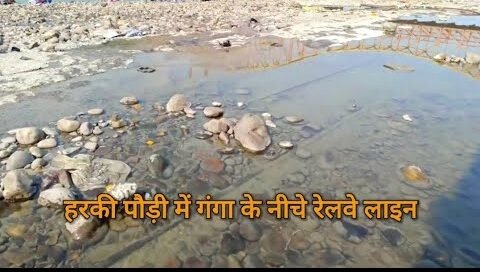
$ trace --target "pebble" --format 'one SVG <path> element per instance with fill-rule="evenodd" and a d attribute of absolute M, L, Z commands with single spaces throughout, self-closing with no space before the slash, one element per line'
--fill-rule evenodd
<path fill-rule="evenodd" d="M 196 113 L 197 112 L 189 107 L 185 107 L 184 110 L 184 111 L 187 115 L 187 116 L 189 115 L 194 116 Z"/>
<path fill-rule="evenodd" d="M 341 221 L 335 221 L 332 225 L 334 229 L 334 231 L 338 234 L 343 237 L 346 237 L 348 233 L 348 230 L 346 229 Z"/>
<path fill-rule="evenodd" d="M 78 136 L 74 138 L 70 141 L 73 143 L 79 142 L 83 140 L 83 137 L 82 136 Z"/>
<path fill-rule="evenodd" d="M 269 120 L 265 120 L 266 127 L 267 126 L 272 128 L 276 128 L 277 127 L 275 123 L 273 121 Z"/>
<path fill-rule="evenodd" d="M 46 165 L 46 161 L 41 158 L 38 158 L 34 160 L 31 164 L 31 168 L 34 170 L 39 169 Z"/>
<path fill-rule="evenodd" d="M 15 137 L 19 144 L 25 145 L 29 145 L 37 143 L 39 141 L 45 136 L 43 131 L 35 127 L 25 127 L 27 128 L 22 128 L 18 130 L 17 131 Z M 15 141 L 14 140 L 16 139 L 4 138 L 11 141 L 8 143 L 14 143 Z"/>
<path fill-rule="evenodd" d="M 45 155 L 44 151 L 43 151 L 38 147 L 33 146 L 29 148 L 29 152 L 34 156 L 37 158 L 40 158 L 44 156 Z"/>
<path fill-rule="evenodd" d="M 384 238 L 393 246 L 399 246 L 403 244 L 406 240 L 405 236 L 402 233 L 399 229 L 393 227 L 390 227 L 383 229 L 381 232 Z"/>
<path fill-rule="evenodd" d="M 288 141 L 280 141 L 279 144 L 279 146 L 286 149 L 290 149 L 294 147 L 292 146 L 294 146 L 292 142 Z"/>
<path fill-rule="evenodd" d="M 413 120 L 408 114 L 405 114 L 402 116 L 403 120 L 410 122 L 414 121 Z"/>
<path fill-rule="evenodd" d="M 47 138 L 49 139 L 45 139 L 37 143 L 37 147 L 42 149 L 46 149 L 56 147 L 57 145 L 57 140 L 56 142 L 55 138 Z"/>
<path fill-rule="evenodd" d="M 223 113 L 223 108 L 217 107 L 206 107 L 203 112 L 206 117 L 212 118 L 221 116 Z"/>
<path fill-rule="evenodd" d="M 209 172 L 218 173 L 222 172 L 225 166 L 224 162 L 219 159 L 212 157 L 207 157 L 209 158 L 204 158 L 201 162 L 200 167 L 204 170 Z"/>
<path fill-rule="evenodd" d="M 212 106 L 217 107 L 222 107 L 222 103 L 217 101 L 213 101 L 215 102 L 212 102 Z"/>
<path fill-rule="evenodd" d="M 64 119 L 60 119 L 57 123 L 57 127 L 60 131 L 68 133 L 76 131 L 80 126 L 80 122 L 79 122 L 75 120 Z"/>
<path fill-rule="evenodd" d="M 88 122 L 83 122 L 79 128 L 79 133 L 82 135 L 87 136 L 91 134 L 92 134 L 94 128 L 92 124 Z"/>
<path fill-rule="evenodd" d="M 272 119 L 272 115 L 270 113 L 266 112 L 261 114 L 264 119 L 267 120 L 271 120 Z"/>
<path fill-rule="evenodd" d="M 94 142 L 89 141 L 85 143 L 83 147 L 88 150 L 93 151 L 94 151 L 98 148 L 98 144 L 95 142 Z"/>
<path fill-rule="evenodd" d="M 295 116 L 286 116 L 285 119 L 288 123 L 294 124 L 302 122 L 305 119 Z"/>
<path fill-rule="evenodd" d="M 296 151 L 295 155 L 300 158 L 303 159 L 308 159 L 313 155 L 310 152 L 302 148 L 298 148 Z"/>
<path fill-rule="evenodd" d="M 17 169 L 21 169 L 32 162 L 34 159 L 32 155 L 28 152 L 24 151 L 15 151 L 8 159 L 6 163 L 6 169 L 7 171 Z"/>
<path fill-rule="evenodd" d="M 126 105 L 134 105 L 139 103 L 138 99 L 136 97 L 132 96 L 127 96 L 129 97 L 123 97 L 120 101 L 121 104 Z"/>
<path fill-rule="evenodd" d="M 90 115 L 100 115 L 104 113 L 104 110 L 100 108 L 96 108 L 94 109 L 90 109 L 86 112 Z"/>
<path fill-rule="evenodd" d="M 246 105 L 245 104 L 244 102 L 237 102 L 237 104 L 236 104 L 238 108 L 242 108 Z"/>
<path fill-rule="evenodd" d="M 1 138 L 1 142 L 5 144 L 12 144 L 16 142 L 17 141 L 15 137 L 6 137 L 2 139 Z M 20 131 L 19 129 L 17 132 L 17 134 L 19 130 Z"/>
<path fill-rule="evenodd" d="M 261 229 L 256 223 L 249 220 L 244 220 L 246 221 L 241 222 L 239 226 L 239 233 L 241 237 L 248 241 L 253 242 L 257 241 L 261 238 L 262 234 L 262 230 Z"/>
<path fill-rule="evenodd" d="M 103 134 L 103 130 L 99 127 L 97 126 L 93 129 L 92 133 L 95 135 L 99 135 Z"/>
<path fill-rule="evenodd" d="M 232 254 L 234 254 L 245 249 L 245 243 L 241 238 L 228 232 L 223 234 L 221 242 L 221 252 L 227 255 Z"/>

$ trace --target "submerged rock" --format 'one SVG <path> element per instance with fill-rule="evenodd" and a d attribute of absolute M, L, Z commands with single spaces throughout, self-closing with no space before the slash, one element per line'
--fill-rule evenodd
<path fill-rule="evenodd" d="M 126 105 L 134 105 L 139 103 L 138 99 L 137 98 L 133 96 L 128 96 L 130 97 L 123 97 L 120 101 L 121 104 Z"/>
<path fill-rule="evenodd" d="M 53 138 L 47 138 L 49 139 L 41 140 L 41 141 L 37 143 L 37 147 L 40 148 L 45 149 L 52 148 L 57 146 L 57 141 Z"/>
<path fill-rule="evenodd" d="M 166 170 L 169 165 L 169 164 L 168 160 L 163 157 L 162 155 L 157 153 L 157 154 L 150 155 L 147 159 L 147 168 L 152 176 L 157 177 L 161 177 L 163 176 L 163 172 Z"/>
<path fill-rule="evenodd" d="M 8 201 L 18 201 L 22 200 L 29 199 L 36 193 L 37 189 L 37 183 L 36 178 L 29 170 L 19 169 L 15 170 L 9 171 L 1 181 L 1 186 L 3 194 L 4 199 Z"/>
<path fill-rule="evenodd" d="M 223 113 L 223 108 L 214 106 L 212 107 L 206 107 L 203 112 L 206 117 L 212 118 L 221 116 Z"/>
<path fill-rule="evenodd" d="M 39 205 L 46 206 L 44 207 L 58 206 L 62 206 L 64 200 L 71 200 L 75 199 L 74 195 L 73 194 L 69 189 L 61 187 L 53 187 L 55 188 L 48 189 L 41 192 L 39 196 L 38 201 Z"/>
<path fill-rule="evenodd" d="M 126 164 L 120 161 L 98 158 L 92 159 L 92 156 L 80 154 L 73 158 L 63 155 L 56 155 L 49 164 L 54 168 L 66 170 L 70 172 L 73 184 L 81 191 L 85 191 L 94 189 L 103 188 L 108 184 L 113 184 L 124 183 L 131 171 L 131 168 Z"/>
<path fill-rule="evenodd" d="M 264 151 L 271 143 L 271 139 L 268 133 L 267 127 L 266 127 L 262 118 L 251 114 L 247 114 L 242 117 L 242 119 L 235 125 L 234 129 L 235 139 L 241 143 L 244 148 L 252 152 L 257 152 Z"/>
<path fill-rule="evenodd" d="M 203 126 L 204 129 L 212 133 L 218 134 L 222 132 L 227 132 L 229 128 L 229 126 L 224 120 L 224 118 L 220 119 L 212 119 L 210 120 L 206 123 Z"/>
<path fill-rule="evenodd" d="M 405 178 L 409 181 L 414 181 L 412 182 L 419 181 L 425 181 L 427 178 L 427 176 L 425 175 L 420 167 L 413 165 L 412 165 L 402 168 L 402 172 Z"/>
<path fill-rule="evenodd" d="M 90 219 L 86 219 L 81 215 L 78 217 L 72 222 L 71 223 L 67 222 L 65 224 L 67 231 L 72 235 L 74 240 L 83 240 L 88 238 L 92 236 L 93 233 L 98 226 L 99 224 L 97 220 L 93 217 L 88 218 Z"/>
<path fill-rule="evenodd" d="M 304 119 L 300 117 L 296 116 L 286 116 L 285 119 L 288 123 L 294 124 L 302 122 Z"/>
<path fill-rule="evenodd" d="M 188 101 L 186 96 L 181 94 L 174 94 L 169 100 L 166 106 L 167 113 L 168 112 L 176 112 L 183 111 L 185 107 L 186 108 L 190 106 L 190 104 Z"/>
<path fill-rule="evenodd" d="M 45 136 L 44 132 L 40 129 L 35 127 L 27 127 L 25 128 L 17 129 L 15 137 L 19 144 L 28 145 L 34 144 L 40 141 Z"/>

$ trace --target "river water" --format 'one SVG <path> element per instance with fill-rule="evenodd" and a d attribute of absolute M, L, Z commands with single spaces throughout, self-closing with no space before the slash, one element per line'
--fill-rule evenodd
<path fill-rule="evenodd" d="M 252 221 L 237 215 L 234 220 L 206 219 L 197 214 L 187 221 L 175 218 L 152 225 L 148 220 L 134 222 L 125 217 L 103 224 L 90 239 L 74 242 L 65 229 L 62 209 L 40 207 L 34 200 L 16 204 L 0 203 L 0 266 L 25 267 L 160 267 L 169 266 L 266 267 L 413 267 L 474 267 L 480 264 L 479 208 L 480 148 L 480 104 L 479 81 L 462 73 L 421 58 L 389 52 L 342 52 L 323 54 L 271 68 L 253 69 L 225 69 L 211 55 L 211 61 L 194 55 L 171 53 L 145 53 L 137 55 L 127 69 L 115 70 L 93 76 L 73 79 L 35 90 L 36 96 L 0 107 L 0 133 L 21 126 L 46 126 L 65 116 L 97 107 L 105 108 L 106 115 L 88 120 L 108 119 L 113 112 L 139 122 L 139 127 L 114 138 L 114 130 L 107 130 L 94 156 L 124 161 L 134 170 L 126 181 L 137 183 L 142 191 L 163 193 L 172 198 L 181 192 L 190 192 L 197 198 L 211 193 L 215 198 L 240 199 L 245 191 L 263 199 L 270 199 L 277 193 L 303 193 L 306 197 L 318 192 L 327 199 L 343 199 L 348 191 L 360 199 L 418 199 L 420 203 L 417 220 L 406 218 L 402 221 L 367 219 L 361 213 L 358 220 L 345 219 L 340 222 L 316 218 L 311 213 L 307 219 L 278 220 L 267 215 Z M 245 113 L 271 113 L 277 128 L 268 128 L 273 144 L 262 154 L 235 153 L 222 155 L 217 151 L 225 146 L 213 139 L 201 140 L 194 136 L 208 119 L 198 112 L 196 118 L 162 118 L 152 106 L 157 102 L 164 105 L 174 93 L 184 93 L 194 105 L 207 105 L 214 101 L 223 102 L 226 117 L 240 118 Z M 145 161 L 151 154 L 162 154 L 175 170 L 169 178 L 153 178 L 147 170 Z M 420 187 L 405 180 L 400 169 L 409 165 L 419 166 L 428 177 L 429 187 Z M 117 103 L 121 98 L 128 95 L 139 97 L 143 110 L 134 110 Z M 416 71 L 393 71 L 383 66 L 388 63 L 407 65 Z M 301 116 L 305 121 L 295 125 L 285 122 L 284 117 L 289 115 Z M 286 139 L 295 144 L 293 150 L 284 150 L 277 145 Z M 136 67 L 147 66 L 157 70 L 153 73 L 138 73 Z M 223 166 L 220 171 L 212 171 L 205 162 Z M 165 130 L 166 136 L 158 136 L 158 130 Z M 247 104 L 244 108 L 237 107 L 238 101 Z M 144 143 L 153 138 L 154 146 Z M 407 113 L 413 121 L 402 119 Z M 68 146 L 69 135 L 62 138 Z M 182 130 L 181 125 L 188 127 L 189 133 Z"/>

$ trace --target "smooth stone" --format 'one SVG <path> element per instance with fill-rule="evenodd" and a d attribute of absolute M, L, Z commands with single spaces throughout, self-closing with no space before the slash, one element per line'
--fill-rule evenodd
<path fill-rule="evenodd" d="M 185 108 L 190 106 L 190 104 L 188 101 L 186 96 L 182 94 L 174 94 L 169 100 L 166 105 L 166 111 L 169 112 L 179 112 L 184 110 Z"/>
<path fill-rule="evenodd" d="M 81 135 L 88 136 L 88 135 L 92 134 L 94 127 L 91 123 L 87 122 L 83 122 L 79 128 L 79 132 Z"/>
<path fill-rule="evenodd" d="M 95 142 L 89 141 L 87 142 L 82 146 L 86 149 L 91 151 L 95 151 L 98 147 L 98 144 Z"/>
<path fill-rule="evenodd" d="M 78 136 L 74 138 L 70 141 L 73 143 L 76 143 L 82 141 L 83 139 L 83 137 L 82 136 Z"/>
<path fill-rule="evenodd" d="M 42 151 L 39 147 L 33 146 L 29 148 L 29 153 L 30 153 L 37 158 L 40 158 L 44 156 L 45 155 L 44 151 Z"/>
<path fill-rule="evenodd" d="M 307 238 L 305 235 L 305 233 L 301 231 L 297 232 L 295 232 L 295 234 L 291 237 L 289 245 L 289 248 L 295 249 L 301 251 L 308 249 L 311 245 L 311 243 Z"/>
<path fill-rule="evenodd" d="M 76 131 L 80 126 L 80 122 L 75 120 L 64 119 L 60 119 L 57 123 L 57 127 L 60 131 L 68 133 Z"/>
<path fill-rule="evenodd" d="M 298 148 L 295 153 L 296 156 L 302 159 L 308 159 L 313 155 L 310 152 L 302 148 Z"/>
<path fill-rule="evenodd" d="M 217 101 L 213 101 L 212 104 L 212 106 L 217 107 L 222 107 L 222 103 Z"/>
<path fill-rule="evenodd" d="M 472 64 L 480 64 L 480 55 L 477 54 L 472 52 L 467 52 L 466 55 L 465 59 L 467 63 Z"/>
<path fill-rule="evenodd" d="M 334 229 L 334 231 L 342 237 L 346 237 L 348 234 L 348 230 L 346 229 L 341 221 L 335 221 L 332 225 Z"/>
<path fill-rule="evenodd" d="M 269 120 L 265 120 L 266 127 L 267 126 L 272 128 L 276 128 L 277 127 L 275 123 L 273 121 Z"/>
<path fill-rule="evenodd" d="M 25 127 L 27 128 L 22 128 L 16 131 L 16 135 L 15 137 L 19 144 L 25 145 L 29 145 L 34 144 L 41 140 L 45 135 L 43 131 L 41 129 L 34 127 Z"/>
<path fill-rule="evenodd" d="M 268 131 L 263 121 L 260 117 L 250 114 L 245 114 L 238 122 L 234 127 L 234 131 L 235 139 L 239 141 L 245 149 L 251 152 L 259 152 L 265 150 L 271 143 L 271 139 L 268 133 Z"/>
<path fill-rule="evenodd" d="M 206 107 L 203 112 L 206 117 L 213 118 L 221 116 L 223 113 L 223 108 L 217 107 Z"/>
<path fill-rule="evenodd" d="M 292 146 L 294 146 L 292 142 L 288 141 L 280 141 L 279 144 L 279 146 L 286 149 L 290 149 L 294 147 Z"/>
<path fill-rule="evenodd" d="M 6 170 L 8 171 L 16 169 L 21 169 L 33 162 L 34 158 L 29 152 L 23 151 L 15 151 L 8 159 L 6 163 Z"/>
<path fill-rule="evenodd" d="M 150 155 L 147 159 L 147 168 L 151 175 L 155 177 L 162 177 L 164 172 L 167 168 L 169 164 L 167 159 L 162 156 L 162 155 L 158 153 L 156 154 Z"/>
<path fill-rule="evenodd" d="M 229 128 L 229 125 L 222 119 L 212 119 L 203 125 L 203 127 L 204 129 L 212 133 L 218 134 L 222 132 L 227 132 Z"/>
<path fill-rule="evenodd" d="M 287 241 L 282 233 L 276 230 L 272 230 L 268 233 L 264 235 L 261 239 L 260 243 L 264 249 L 270 252 L 275 252 L 280 253 L 285 251 L 287 243 Z"/>
<path fill-rule="evenodd" d="M 53 148 L 57 146 L 57 142 L 55 138 L 47 138 L 49 139 L 45 139 L 37 143 L 37 147 L 40 148 L 44 149 Z"/>
<path fill-rule="evenodd" d="M 201 160 L 201 164 L 200 165 L 201 169 L 205 170 L 205 171 L 214 173 L 218 173 L 222 172 L 225 166 L 224 162 L 214 157 L 208 157 Z"/>
<path fill-rule="evenodd" d="M 305 119 L 295 116 L 286 116 L 285 119 L 287 122 L 293 124 L 302 122 Z"/>
<path fill-rule="evenodd" d="M 384 238 L 393 246 L 399 246 L 403 244 L 406 240 L 405 236 L 402 233 L 399 229 L 393 227 L 390 227 L 383 229 L 381 232 Z"/>
<path fill-rule="evenodd" d="M 210 265 L 208 261 L 202 258 L 191 256 L 193 257 L 188 257 L 184 262 L 182 267 L 185 268 L 208 268 Z"/>
<path fill-rule="evenodd" d="M 59 187 L 55 187 L 57 188 L 53 188 L 42 191 L 39 195 L 38 200 L 38 204 L 42 206 L 49 207 L 58 207 L 63 205 L 63 201 L 68 200 L 74 200 L 75 198 L 74 194 L 68 189 L 67 188 Z"/>
<path fill-rule="evenodd" d="M 188 115 L 193 116 L 196 114 L 196 111 L 190 108 L 190 107 L 186 107 L 183 109 L 184 111 L 187 115 L 188 117 Z"/>
<path fill-rule="evenodd" d="M 1 143 L 4 144 L 8 145 L 17 142 L 17 141 L 16 137 L 14 137 L 8 136 L 10 137 L 6 137 L 2 139 L 1 138 Z M 17 133 L 22 130 L 23 129 L 19 129 L 18 131 L 17 129 Z"/>
<path fill-rule="evenodd" d="M 35 177 L 28 170 L 22 169 L 18 169 L 7 172 L 5 176 L 1 181 L 1 186 L 3 189 L 3 196 L 5 200 L 10 201 L 15 201 L 28 199 L 32 197 L 36 192 L 36 184 Z"/>
<path fill-rule="evenodd" d="M 28 226 L 24 224 L 14 224 L 16 225 L 7 226 L 4 231 L 5 231 L 5 235 L 6 233 L 9 237 L 16 238 L 22 238 L 28 230 Z M 8 242 L 8 239 L 7 240 Z"/>
<path fill-rule="evenodd" d="M 2 142 L 1 144 L 0 142 L 0 150 L 7 149 L 10 145 L 10 143 L 6 143 Z M 13 139 L 15 139 L 14 137 Z"/>
<path fill-rule="evenodd" d="M 99 135 L 103 134 L 103 130 L 99 127 L 95 127 L 92 132 L 94 135 Z"/>
<path fill-rule="evenodd" d="M 3 159 L 9 157 L 13 152 L 9 150 L 0 150 L 0 159 Z"/>
<path fill-rule="evenodd" d="M 33 169 L 34 170 L 39 169 L 43 167 L 47 164 L 46 161 L 41 158 L 38 158 L 34 160 L 31 164 L 31 169 Z"/>
<path fill-rule="evenodd" d="M 139 103 L 138 99 L 136 97 L 132 96 L 127 96 L 129 97 L 123 97 L 120 101 L 121 104 L 126 105 L 134 105 Z"/>
<path fill-rule="evenodd" d="M 262 234 L 262 230 L 261 229 L 255 222 L 251 222 L 250 220 L 246 220 L 242 222 L 241 221 L 239 228 L 239 233 L 241 237 L 248 241 L 253 242 L 257 241 L 261 238 Z"/>
<path fill-rule="evenodd" d="M 222 131 L 221 133 L 220 131 L 219 138 L 225 145 L 228 145 L 230 141 L 230 139 L 227 133 L 226 133 Z"/>
<path fill-rule="evenodd" d="M 249 254 L 242 260 L 242 264 L 244 268 L 264 268 L 264 264 L 260 258 L 257 255 Z"/>
<path fill-rule="evenodd" d="M 227 255 L 232 254 L 234 254 L 245 249 L 245 242 L 238 236 L 227 232 L 223 234 L 221 242 L 221 252 Z"/>
<path fill-rule="evenodd" d="M 104 113 L 104 110 L 100 108 L 96 108 L 94 109 L 90 109 L 86 112 L 90 115 L 100 115 Z"/>
<path fill-rule="evenodd" d="M 67 230 L 72 236 L 74 240 L 83 240 L 93 236 L 93 233 L 98 226 L 98 221 L 93 217 L 88 218 L 90 219 L 86 219 L 82 216 L 78 216 L 73 222 L 66 222 L 65 225 Z"/>

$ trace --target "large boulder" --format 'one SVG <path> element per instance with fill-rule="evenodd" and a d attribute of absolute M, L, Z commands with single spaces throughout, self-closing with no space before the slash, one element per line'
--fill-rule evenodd
<path fill-rule="evenodd" d="M 115 184 L 124 183 L 131 171 L 131 168 L 126 164 L 120 161 L 98 158 L 93 159 L 93 156 L 83 154 L 79 154 L 72 158 L 64 155 L 58 155 L 54 157 L 50 163 L 50 166 L 59 169 L 66 170 L 70 172 L 73 184 L 81 191 L 87 191 L 105 187 L 108 184 Z"/>
<path fill-rule="evenodd" d="M 268 130 L 264 123 L 263 119 L 258 116 L 250 114 L 245 114 L 239 121 L 234 128 L 235 139 L 239 141 L 246 150 L 253 152 L 259 152 L 265 150 L 271 143 L 271 139 L 268 133 Z"/>
<path fill-rule="evenodd" d="M 166 106 L 167 113 L 168 112 L 177 112 L 185 110 L 183 109 L 190 106 L 190 104 L 188 101 L 186 96 L 181 94 L 174 94 L 169 100 Z"/>
<path fill-rule="evenodd" d="M 44 132 L 38 128 L 34 127 L 24 127 L 26 128 L 21 128 L 16 131 L 16 140 L 21 144 L 25 145 L 29 145 L 34 144 L 38 142 L 45 137 Z"/>
<path fill-rule="evenodd" d="M 37 177 L 28 170 L 22 169 L 15 170 L 9 171 L 1 181 L 1 186 L 3 196 L 6 201 L 17 201 L 29 199 L 36 193 L 38 182 Z"/>

